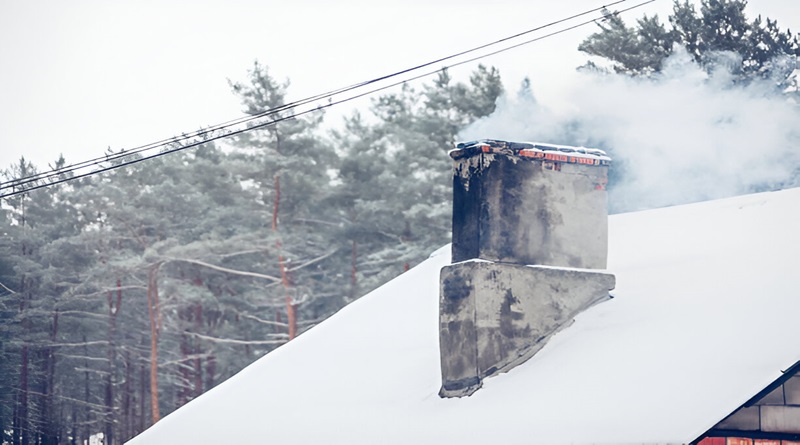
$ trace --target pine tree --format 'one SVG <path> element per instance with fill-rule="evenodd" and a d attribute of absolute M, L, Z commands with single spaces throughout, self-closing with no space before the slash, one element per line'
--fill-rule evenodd
<path fill-rule="evenodd" d="M 336 212 L 326 207 L 331 188 L 332 174 L 338 168 L 338 157 L 332 146 L 323 141 L 319 133 L 323 116 L 320 112 L 294 118 L 294 109 L 289 108 L 268 117 L 264 128 L 247 132 L 234 142 L 238 154 L 248 161 L 252 168 L 247 179 L 259 197 L 263 239 L 271 244 L 272 261 L 258 264 L 261 269 L 280 279 L 280 289 L 271 291 L 267 308 L 279 301 L 283 301 L 283 309 L 274 316 L 287 325 L 286 333 L 291 340 L 303 329 L 303 325 L 331 312 L 323 303 L 324 299 L 343 300 L 339 277 L 332 273 L 338 263 L 339 255 L 346 254 L 330 244 L 330 233 L 336 225 Z M 288 82 L 278 82 L 270 74 L 266 67 L 256 62 L 250 72 L 249 84 L 231 83 L 232 89 L 241 99 L 247 113 L 252 115 L 285 107 Z M 262 311 L 258 314 L 265 319 L 269 316 Z M 335 311 L 340 305 L 334 303 Z"/>
<path fill-rule="evenodd" d="M 351 278 L 351 298 L 379 285 L 426 258 L 431 251 L 449 241 L 451 221 L 451 162 L 446 153 L 453 147 L 457 133 L 479 118 L 491 114 L 503 89 L 497 69 L 480 66 L 471 76 L 469 83 L 454 82 L 447 71 L 442 71 L 434 81 L 417 90 L 406 84 L 397 92 L 383 95 L 374 100 L 371 111 L 379 121 L 368 125 L 358 113 L 348 119 L 344 130 L 336 134 L 335 140 L 340 147 L 342 158 L 335 200 L 344 210 L 344 234 L 350 253 L 348 274 Z"/>
<path fill-rule="evenodd" d="M 648 75 L 660 71 L 663 60 L 671 54 L 674 37 L 660 22 L 657 16 L 649 17 L 645 16 L 638 21 L 638 27 L 628 27 L 620 16 L 607 10 L 602 11 L 608 16 L 606 20 L 598 23 L 601 31 L 591 36 L 581 43 L 578 49 L 588 54 L 608 58 L 613 62 L 612 67 L 616 72 L 633 75 Z"/>
<path fill-rule="evenodd" d="M 449 238 L 450 161 L 446 154 L 460 128 L 491 112 L 502 89 L 497 71 L 481 67 L 467 83 L 453 82 L 446 73 L 417 91 L 409 87 L 374 101 L 377 124 L 353 116 L 331 143 L 320 134 L 321 114 L 293 118 L 289 108 L 264 120 L 288 119 L 240 135 L 227 147 L 208 144 L 54 187 L 23 194 L 0 207 L 0 427 L 12 443 L 58 443 L 87 440 L 92 434 L 104 433 L 106 443 L 122 443 L 173 410 L 342 307 L 348 301 L 413 265 Z M 277 82 L 263 65 L 255 64 L 248 83 L 232 83 L 246 110 L 253 115 L 284 105 L 288 82 Z M 36 168 L 23 160 L 6 173 L 7 179 L 30 175 Z M 66 165 L 60 158 L 53 167 Z"/>
<path fill-rule="evenodd" d="M 62 185 L 47 189 L 30 191 L 7 200 L 8 210 L 5 221 L 3 249 L 7 252 L 6 263 L 13 272 L 13 278 L 7 281 L 10 285 L 3 284 L 5 307 L 12 310 L 12 321 L 5 332 L 12 338 L 3 352 L 11 363 L 17 363 L 13 396 L 12 442 L 57 444 L 65 420 L 61 415 L 61 389 L 57 384 L 56 376 L 60 358 L 59 344 L 63 334 L 59 331 L 60 308 L 63 301 L 63 288 L 76 278 L 75 271 L 82 269 L 86 264 L 82 246 L 69 244 L 66 240 L 80 231 L 80 225 L 75 222 L 75 211 L 69 200 L 69 194 Z M 23 158 L 4 175 L 9 179 L 30 176 L 37 170 Z M 41 183 L 33 183 L 23 186 L 29 189 Z M 64 166 L 62 157 L 55 166 Z"/>
<path fill-rule="evenodd" d="M 18 363 L 13 344 L 16 333 L 16 327 L 13 323 L 16 286 L 12 284 L 14 276 L 12 269 L 13 265 L 11 259 L 17 257 L 12 248 L 12 240 L 16 237 L 15 228 L 11 223 L 9 212 L 0 205 L 0 443 L 11 442 L 11 438 L 6 431 L 11 431 L 15 410 L 14 385 L 11 383 L 17 380 L 15 363 Z"/>
<path fill-rule="evenodd" d="M 669 20 L 672 29 L 667 29 L 659 21 L 657 16 L 640 18 L 635 26 L 629 28 L 617 14 L 610 14 L 606 20 L 599 23 L 600 31 L 590 36 L 580 44 L 579 51 L 608 60 L 611 68 L 617 72 L 638 76 L 649 76 L 660 72 L 664 61 L 671 53 L 675 45 L 682 45 L 698 64 L 710 72 L 722 66 L 733 74 L 735 81 L 747 83 L 757 79 L 767 79 L 775 85 L 776 91 L 782 91 L 797 81 L 793 76 L 794 60 L 800 53 L 800 36 L 780 29 L 776 21 L 767 18 L 765 22 L 759 17 L 749 22 L 744 12 L 747 0 L 701 0 L 699 13 L 693 4 L 688 1 L 675 0 Z"/>

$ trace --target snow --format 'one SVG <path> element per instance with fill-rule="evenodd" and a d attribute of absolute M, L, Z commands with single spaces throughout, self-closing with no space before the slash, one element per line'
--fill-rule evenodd
<path fill-rule="evenodd" d="M 212 443 L 472 444 L 503 443 L 686 443 L 696 438 L 774 380 L 800 358 L 800 337 L 797 333 L 799 308 L 800 188 L 614 216 L 609 219 L 609 271 L 617 275 L 616 298 L 588 309 L 525 364 L 485 382 L 484 387 L 466 399 L 440 399 L 437 394 L 440 385 L 438 339 L 438 270 L 449 262 L 449 253 L 440 251 L 417 267 L 352 304 L 297 339 L 262 358 L 232 378 L 173 413 L 129 443 L 133 444 Z"/>

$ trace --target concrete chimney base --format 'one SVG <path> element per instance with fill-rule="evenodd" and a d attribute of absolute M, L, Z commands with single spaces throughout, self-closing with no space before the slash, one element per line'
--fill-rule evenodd
<path fill-rule="evenodd" d="M 484 378 L 509 370 L 526 361 L 542 348 L 552 335 L 572 322 L 573 317 L 590 306 L 610 298 L 608 292 L 615 287 L 615 276 L 591 270 L 496 263 L 480 260 L 472 260 L 443 267 L 440 278 L 440 346 L 442 377 L 441 397 L 467 397 L 480 388 Z"/>

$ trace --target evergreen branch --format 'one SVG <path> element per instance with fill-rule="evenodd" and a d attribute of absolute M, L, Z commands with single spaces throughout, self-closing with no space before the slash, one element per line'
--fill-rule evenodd
<path fill-rule="evenodd" d="M 324 260 L 331 256 L 337 252 L 337 250 L 333 250 L 329 252 L 300 265 L 287 269 L 288 272 L 293 272 L 300 269 Z"/>
<path fill-rule="evenodd" d="M 184 362 L 199 359 L 207 358 L 213 355 L 212 353 L 203 353 L 199 354 L 194 354 L 188 355 L 179 359 L 167 361 L 165 362 L 159 363 L 159 367 L 165 367 L 173 365 L 179 365 Z"/>
<path fill-rule="evenodd" d="M 236 275 L 247 276 L 269 280 L 273 282 L 280 282 L 280 278 L 260 273 L 231 269 L 197 260 L 174 258 L 169 258 L 168 261 L 179 262 L 184 262 L 201 266 L 222 272 Z"/>
<path fill-rule="evenodd" d="M 103 405 L 100 405 L 78 399 L 56 394 L 48 394 L 28 389 L 30 390 L 26 391 L 28 395 L 33 395 L 43 397 L 52 397 L 57 399 L 66 400 L 77 404 L 95 408 L 102 409 L 103 411 L 107 410 L 107 406 Z"/>
<path fill-rule="evenodd" d="M 103 376 L 107 376 L 111 373 L 109 371 L 97 369 L 78 367 L 77 367 L 72 371 L 77 372 L 89 372 L 102 375 Z"/>
<path fill-rule="evenodd" d="M 110 360 L 106 357 L 98 357 L 82 356 L 67 354 L 59 352 L 55 352 L 54 354 L 63 358 L 79 360 L 94 361 L 107 362 Z"/>
<path fill-rule="evenodd" d="M 16 294 L 18 293 L 14 291 L 6 286 L 1 282 L 0 283 L 0 287 L 1 287 L 12 294 Z"/>
<path fill-rule="evenodd" d="M 242 340 L 234 339 L 222 338 L 207 336 L 202 334 L 184 331 L 188 335 L 190 335 L 203 340 L 206 340 L 218 343 L 222 343 L 242 345 L 276 345 L 285 344 L 288 340 Z"/>
<path fill-rule="evenodd" d="M 330 226 L 333 227 L 340 227 L 341 225 L 337 223 L 328 221 L 314 219 L 306 218 L 294 218 L 293 221 L 296 222 L 301 222 L 312 223 Z"/>
<path fill-rule="evenodd" d="M 71 315 L 83 317 L 86 316 L 94 317 L 105 321 L 109 318 L 107 314 L 100 314 L 86 311 L 74 310 L 68 310 L 66 311 L 59 311 L 59 316 L 67 315 Z M 45 315 L 51 315 L 49 314 L 42 314 Z"/>
<path fill-rule="evenodd" d="M 113 287 L 108 287 L 102 288 L 95 292 L 84 294 L 75 294 L 70 296 L 70 298 L 77 298 L 92 297 L 100 295 L 110 291 L 117 292 L 115 291 L 136 290 L 147 290 L 146 286 L 138 285 L 125 285 L 127 286 Z"/>
<path fill-rule="evenodd" d="M 228 258 L 241 255 L 245 255 L 253 253 L 259 253 L 266 252 L 269 250 L 266 248 L 259 248 L 255 249 L 247 250 L 243 251 L 235 252 L 224 254 L 219 254 L 218 257 L 221 258 Z"/>
<path fill-rule="evenodd" d="M 44 344 L 45 346 L 52 347 L 78 347 L 96 345 L 107 345 L 109 342 L 105 340 L 101 340 L 97 341 L 91 341 L 75 343 L 54 343 Z"/>
<path fill-rule="evenodd" d="M 288 324 L 281 322 L 266 320 L 260 318 L 252 315 L 241 313 L 239 315 L 244 318 L 250 319 L 259 322 L 259 323 L 269 325 L 281 327 L 285 328 L 288 327 Z"/>

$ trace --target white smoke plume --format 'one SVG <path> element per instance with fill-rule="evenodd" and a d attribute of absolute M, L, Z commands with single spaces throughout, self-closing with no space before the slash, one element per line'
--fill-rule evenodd
<path fill-rule="evenodd" d="M 797 186 L 800 161 L 800 107 L 787 95 L 777 95 L 767 81 L 740 85 L 732 84 L 730 72 L 722 64 L 710 76 L 693 62 L 685 51 L 678 50 L 667 60 L 662 75 L 653 79 L 632 78 L 622 75 L 585 72 L 564 99 L 566 103 L 551 107 L 537 102 L 525 87 L 514 98 L 503 97 L 492 115 L 477 122 L 460 134 L 462 140 L 489 138 L 569 144 L 606 149 L 614 158 L 610 196 L 611 212 L 636 210 L 713 199 L 777 187 Z"/>

